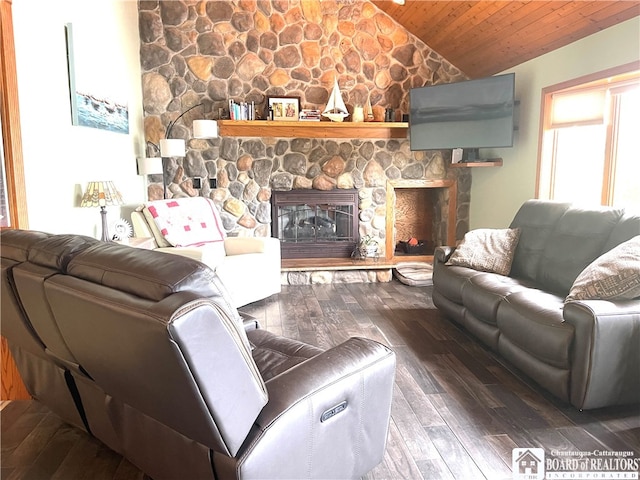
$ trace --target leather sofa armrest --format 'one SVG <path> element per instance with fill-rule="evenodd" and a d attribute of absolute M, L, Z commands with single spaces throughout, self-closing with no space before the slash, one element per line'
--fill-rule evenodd
<path fill-rule="evenodd" d="M 271 237 L 227 237 L 224 242 L 226 255 L 236 255 L 252 253 L 275 253 L 280 254 L 280 242 L 277 238 Z"/>
<path fill-rule="evenodd" d="M 455 247 L 449 246 L 440 246 L 435 249 L 434 254 L 434 263 L 446 263 L 451 255 L 455 249 Z"/>
<path fill-rule="evenodd" d="M 269 393 L 269 403 L 262 411 L 257 421 L 263 428 L 267 428 L 274 421 L 297 403 L 304 401 L 311 395 L 316 394 L 339 380 L 358 374 L 361 370 L 381 361 L 392 360 L 395 366 L 395 355 L 391 350 L 375 341 L 354 337 L 337 346 L 301 363 L 294 367 L 266 382 Z"/>
<path fill-rule="evenodd" d="M 257 476 L 267 478 L 295 478 L 310 468 L 316 478 L 344 477 L 346 470 L 354 478 L 362 475 L 382 460 L 388 430 L 395 369 L 395 352 L 372 340 L 360 338 L 351 338 L 343 343 L 297 365 L 266 382 L 270 399 L 256 420 L 257 432 L 241 456 L 239 478 Z M 284 442 L 293 448 L 287 451 L 286 462 L 281 461 L 281 446 Z M 313 466 L 307 463 L 314 458 Z"/>
<path fill-rule="evenodd" d="M 605 300 L 588 300 L 584 301 L 570 301 L 565 304 L 563 311 L 564 320 L 575 328 L 572 358 L 572 371 L 570 393 L 571 403 L 579 409 L 590 409 L 610 405 L 640 402 L 640 327 L 640 300 L 611 301 Z"/>

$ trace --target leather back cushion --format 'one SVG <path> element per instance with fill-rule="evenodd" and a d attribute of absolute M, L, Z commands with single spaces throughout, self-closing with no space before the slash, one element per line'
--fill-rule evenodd
<path fill-rule="evenodd" d="M 537 281 L 542 287 L 564 295 L 568 293 L 573 283 L 582 270 L 595 259 L 599 257 L 613 230 L 623 216 L 623 210 L 606 207 L 587 209 L 572 207 L 565 212 L 556 224 L 547 241 L 541 256 L 537 274 Z"/>
<path fill-rule="evenodd" d="M 3 246 L 3 256 L 5 252 L 5 247 L 19 240 L 28 250 L 27 255 L 28 261 L 15 265 L 12 270 L 12 278 L 19 301 L 22 305 L 22 310 L 26 315 L 25 320 L 18 317 L 13 318 L 10 314 L 5 317 L 3 308 L 3 322 L 7 321 L 17 329 L 20 325 L 16 322 L 22 321 L 26 325 L 26 329 L 32 331 L 31 335 L 38 338 L 37 343 L 43 342 L 49 353 L 66 362 L 77 366 L 77 361 L 67 347 L 58 329 L 47 302 L 47 298 L 44 289 L 44 283 L 51 277 L 65 272 L 69 262 L 75 255 L 100 242 L 94 238 L 77 235 L 51 235 L 38 232 L 17 230 L 4 237 L 7 241 Z M 23 345 L 27 342 L 34 344 L 23 335 Z M 10 253 L 15 250 L 9 248 L 5 253 Z M 3 307 L 5 298 L 3 295 Z"/>
<path fill-rule="evenodd" d="M 95 238 L 79 235 L 67 234 L 65 235 L 53 235 L 33 245 L 29 252 L 29 262 L 42 266 L 57 270 L 61 272 L 65 272 L 68 264 L 73 257 L 88 248 L 101 242 Z"/>
<path fill-rule="evenodd" d="M 510 228 L 520 228 L 520 236 L 511 267 L 510 276 L 531 281 L 536 281 L 539 262 L 544 248 L 558 219 L 566 212 L 571 204 L 567 203 L 534 199 L 526 202 L 522 205 L 511 223 Z"/>
<path fill-rule="evenodd" d="M 204 297 L 220 295 L 215 282 L 215 274 L 205 265 L 197 261 L 181 256 L 130 247 L 113 243 L 102 243 L 86 250 L 71 260 L 68 266 L 68 274 L 93 282 L 121 290 L 149 300 L 159 301 L 174 293 L 181 291 L 190 291 Z"/>
<path fill-rule="evenodd" d="M 116 400 L 173 429 L 190 439 L 227 455 L 235 455 L 267 399 L 264 384 L 246 346 L 246 334 L 236 322 L 222 311 L 218 303 L 186 291 L 180 291 L 156 302 L 137 297 L 117 289 L 69 275 L 56 275 L 44 284 L 50 305 L 67 345 L 82 366 L 100 387 Z M 127 422 L 115 415 L 116 430 L 126 429 Z M 160 256 L 170 257 L 175 255 L 156 253 Z"/>
<path fill-rule="evenodd" d="M 0 261 L 0 320 L 1 334 L 9 341 L 12 346 L 16 345 L 40 356 L 45 356 L 44 351 L 44 346 L 33 330 L 29 322 L 26 318 L 22 306 L 17 297 L 12 278 L 12 271 L 14 267 L 20 264 L 20 262 L 4 257 L 4 244 L 2 250 L 3 255 Z M 28 382 L 31 379 L 24 379 Z"/>
<path fill-rule="evenodd" d="M 191 438 L 227 455 L 236 453 L 267 400 L 264 384 L 252 359 L 249 343 L 240 317 L 223 285 L 211 269 L 198 261 L 178 255 L 133 248 L 118 244 L 100 242 L 77 255 L 69 262 L 66 275 L 57 275 L 45 283 L 47 297 L 69 347 L 83 367 L 105 391 L 122 401 Z"/>
<path fill-rule="evenodd" d="M 196 246 L 203 243 L 224 241 L 225 234 L 219 214 L 212 200 L 202 197 L 191 197 L 150 202 L 145 205 L 146 219 L 150 218 L 166 241 L 172 246 Z"/>
<path fill-rule="evenodd" d="M 27 260 L 31 246 L 51 235 L 43 232 L 26 230 L 10 229 L 0 230 L 1 257 L 13 260 L 17 262 L 23 262 Z"/>
<path fill-rule="evenodd" d="M 203 297 L 214 300 L 229 318 L 233 319 L 241 328 L 242 320 L 233 304 L 229 293 L 216 274 L 206 265 L 198 261 L 183 256 L 135 248 L 117 244 L 100 242 L 93 247 L 86 250 L 72 259 L 67 270 L 69 275 L 125 292 L 141 298 L 158 302 L 178 292 L 188 292 L 197 297 Z M 242 328 L 241 336 L 246 346 L 249 346 Z"/>
<path fill-rule="evenodd" d="M 625 214 L 611 232 L 608 239 L 603 248 L 602 253 L 605 253 L 619 245 L 639 235 L 640 235 L 640 216 L 636 215 Z"/>

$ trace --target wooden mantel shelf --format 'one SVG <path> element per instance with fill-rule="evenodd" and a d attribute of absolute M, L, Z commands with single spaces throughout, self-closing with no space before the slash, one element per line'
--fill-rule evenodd
<path fill-rule="evenodd" d="M 275 121 L 251 121 L 219 120 L 218 123 L 220 136 L 243 137 L 314 138 L 407 138 L 408 123 L 404 122 L 301 122 Z"/>
<path fill-rule="evenodd" d="M 498 167 L 503 165 L 503 160 L 500 158 L 496 158 L 494 159 L 489 159 L 477 162 L 465 162 L 453 163 L 449 165 L 452 168 L 457 168 L 492 167 Z"/>

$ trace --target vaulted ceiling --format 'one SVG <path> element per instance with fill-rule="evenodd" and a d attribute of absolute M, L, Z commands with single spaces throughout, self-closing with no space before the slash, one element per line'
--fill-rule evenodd
<path fill-rule="evenodd" d="M 505 1 L 439 1 L 405 0 L 405 5 L 399 5 L 389 0 L 372 0 L 376 5 L 471 78 L 478 78 L 495 74 L 636 16 L 640 15 L 640 1 Z"/>

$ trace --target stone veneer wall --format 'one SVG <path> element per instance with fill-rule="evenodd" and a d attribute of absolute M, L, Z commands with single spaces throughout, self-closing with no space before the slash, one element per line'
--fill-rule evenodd
<path fill-rule="evenodd" d="M 190 137 L 191 122 L 197 118 L 217 118 L 218 109 L 226 107 L 229 99 L 264 105 L 266 96 L 299 96 L 302 108 L 323 108 L 336 76 L 348 108 L 371 101 L 376 121 L 382 120 L 385 107 L 395 108 L 397 117 L 408 112 L 408 91 L 413 87 L 461 80 L 465 75 L 366 0 L 273 0 L 203 1 L 197 0 L 139 1 L 139 13 L 146 139 L 156 144 L 165 134 L 166 125 L 192 105 L 205 104 L 185 115 L 173 128 L 172 137 L 187 139 L 188 151 L 186 158 L 171 158 L 166 171 L 171 196 L 210 196 L 221 208 L 224 227 L 229 235 L 266 236 L 271 234 L 271 190 L 353 188 L 360 189 L 360 233 L 385 238 L 385 180 L 458 178 L 458 214 L 456 230 L 460 238 L 468 228 L 470 177 L 466 169 L 447 169 L 448 152 L 410 152 L 408 140 L 238 138 L 232 137 L 199 141 Z M 162 198 L 161 178 L 152 176 L 148 191 L 149 199 Z M 201 190 L 192 187 L 194 177 L 204 178 Z M 217 188 L 210 190 L 207 178 L 217 178 Z M 437 232 L 444 230 L 440 224 L 435 226 Z M 447 221 L 437 214 L 440 223 Z"/>

